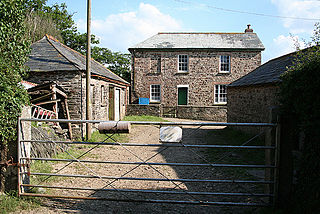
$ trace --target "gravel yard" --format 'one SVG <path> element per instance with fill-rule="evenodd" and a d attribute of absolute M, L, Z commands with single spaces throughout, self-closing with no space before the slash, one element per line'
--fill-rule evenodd
<path fill-rule="evenodd" d="M 234 200 L 244 202 L 249 202 L 252 200 L 249 196 L 245 197 L 210 196 L 202 195 L 145 193 L 127 192 L 117 191 L 113 189 L 153 190 L 182 192 L 243 192 L 239 185 L 221 184 L 204 182 L 156 181 L 132 180 L 118 180 L 95 178 L 60 178 L 52 180 L 50 185 L 59 186 L 90 188 L 98 189 L 103 188 L 109 189 L 115 191 L 63 190 L 52 189 L 46 194 L 52 194 L 72 196 L 115 198 L 126 200 L 145 200 L 149 199 L 160 200 L 193 201 L 227 201 Z M 41 208 L 31 211 L 24 211 L 21 213 L 241 213 L 245 211 L 253 211 L 257 208 L 224 207 L 220 206 L 156 203 L 124 202 L 97 200 L 44 199 L 44 204 Z M 84 164 L 76 163 L 70 165 L 58 173 L 61 174 L 77 174 L 101 176 L 144 178 L 179 179 L 208 179 L 212 180 L 222 179 L 226 180 L 231 178 L 224 172 L 222 168 L 202 167 L 184 166 L 168 166 L 158 165 L 154 166 L 125 164 L 98 164 L 88 163 Z M 82 159 L 91 160 L 133 162 L 142 162 L 144 161 L 162 163 L 206 163 L 205 160 L 208 159 L 205 149 L 194 149 L 174 147 L 137 147 L 131 146 L 127 147 L 117 146 L 100 146 L 93 150 L 86 156 Z M 130 143 L 160 144 L 159 139 L 159 127 L 134 125 L 128 137 Z M 183 127 L 183 144 L 205 144 L 205 137 L 210 128 L 204 127 L 196 130 L 197 127 Z M 61 162 L 54 165 L 54 171 L 63 167 L 66 163 Z M 88 150 L 90 148 L 86 147 L 78 149 Z M 214 127 L 220 129 L 224 127 Z M 253 187 L 244 187 L 248 189 Z M 175 119 L 170 120 L 179 121 Z"/>

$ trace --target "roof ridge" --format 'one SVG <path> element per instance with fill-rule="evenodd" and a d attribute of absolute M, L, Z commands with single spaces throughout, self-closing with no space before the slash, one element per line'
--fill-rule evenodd
<path fill-rule="evenodd" d="M 239 32 L 158 32 L 158 34 L 245 34 L 247 33 Z"/>
<path fill-rule="evenodd" d="M 270 62 L 274 61 L 275 60 L 279 60 L 277 59 L 288 57 L 288 56 L 297 54 L 298 51 L 293 51 L 295 52 L 291 52 L 281 56 L 271 59 L 263 64 L 261 66 Z"/>
<path fill-rule="evenodd" d="M 75 53 L 79 55 L 79 56 L 84 58 L 85 60 L 86 58 L 86 56 L 71 48 L 62 43 L 58 40 L 52 36 L 46 34 L 47 37 L 49 41 L 56 50 L 69 61 L 73 64 L 75 65 L 76 64 L 71 61 L 55 47 L 50 41 L 50 39 L 51 39 L 57 42 L 62 45 L 62 46 Z M 94 62 L 98 64 L 98 65 L 103 67 L 103 68 L 107 70 L 121 79 L 123 82 L 128 83 L 128 82 L 119 76 L 103 65 L 99 62 L 95 60 L 95 59 L 91 57 L 92 62 Z M 81 70 L 80 68 L 77 69 Z"/>
<path fill-rule="evenodd" d="M 63 44 L 58 40 L 52 36 L 46 34 L 46 36 L 45 36 L 50 44 L 62 55 L 65 59 L 71 63 L 77 68 L 80 70 L 82 70 L 78 67 L 80 66 L 75 65 L 77 64 L 73 62 L 69 59 L 60 51 L 58 49 L 50 40 L 54 40 L 54 41 L 59 43 L 60 44 L 65 47 L 66 47 L 70 48 L 69 47 Z"/>

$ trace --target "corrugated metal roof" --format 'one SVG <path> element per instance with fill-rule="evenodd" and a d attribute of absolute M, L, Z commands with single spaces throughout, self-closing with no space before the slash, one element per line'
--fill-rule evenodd
<path fill-rule="evenodd" d="M 287 69 L 289 67 L 293 64 L 294 60 L 295 60 L 296 52 L 291 53 L 271 60 L 260 66 L 253 71 L 244 76 L 228 85 L 228 87 L 235 87 L 244 86 L 257 85 L 268 84 L 277 83 L 281 81 L 280 77 Z"/>
<path fill-rule="evenodd" d="M 86 69 L 86 57 L 72 49 L 64 45 L 57 40 L 49 36 L 45 36 L 40 40 L 36 42 L 31 45 L 32 50 L 28 60 L 26 64 L 30 69 L 30 71 L 40 71 L 44 72 L 57 71 L 72 71 L 76 70 L 85 71 Z M 101 76 L 127 84 L 130 84 L 121 78 L 105 67 L 99 63 L 92 59 L 91 64 L 92 74 L 100 75 Z"/>
<path fill-rule="evenodd" d="M 159 33 L 155 35 L 129 49 L 187 49 L 250 49 L 255 49 L 264 50 L 264 46 L 258 37 L 255 33 Z"/>

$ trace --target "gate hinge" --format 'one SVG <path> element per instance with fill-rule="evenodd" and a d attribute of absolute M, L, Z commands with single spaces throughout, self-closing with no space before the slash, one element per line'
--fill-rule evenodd
<path fill-rule="evenodd" d="M 19 167 L 23 166 L 24 167 L 28 167 L 29 169 L 29 163 L 23 164 L 22 164 L 18 162 L 15 163 L 13 160 L 12 156 L 10 159 L 6 161 L 2 161 L 0 162 L 0 166 L 5 167 L 7 168 L 8 166 Z"/>

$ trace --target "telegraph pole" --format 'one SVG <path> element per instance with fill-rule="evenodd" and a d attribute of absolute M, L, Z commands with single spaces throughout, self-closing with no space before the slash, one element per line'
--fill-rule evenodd
<path fill-rule="evenodd" d="M 91 0 L 87 0 L 87 45 L 86 64 L 86 118 L 87 120 L 91 120 L 91 98 L 90 94 L 91 82 Z M 86 125 L 86 138 L 87 140 L 91 138 L 91 125 L 92 124 L 88 123 Z"/>

